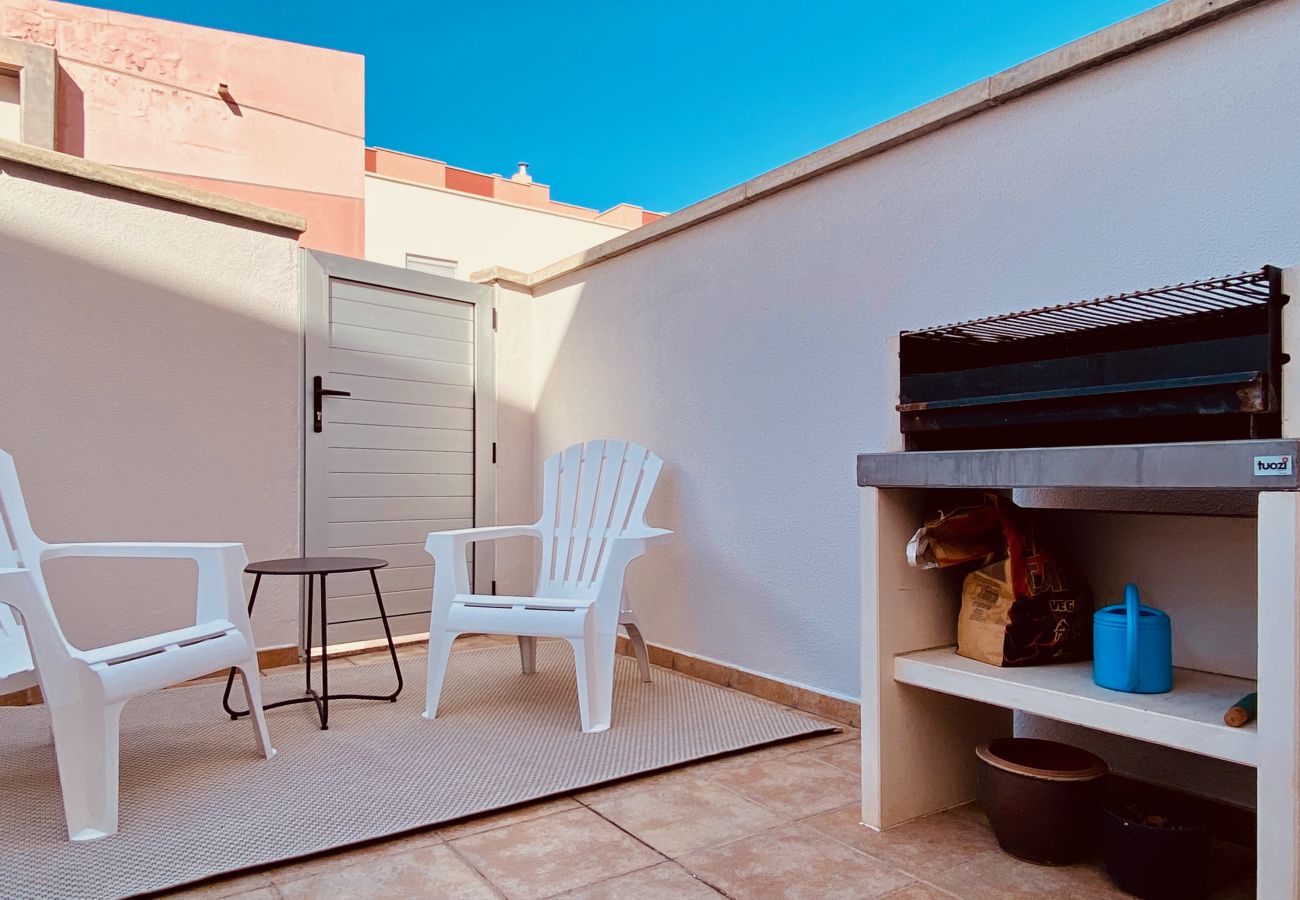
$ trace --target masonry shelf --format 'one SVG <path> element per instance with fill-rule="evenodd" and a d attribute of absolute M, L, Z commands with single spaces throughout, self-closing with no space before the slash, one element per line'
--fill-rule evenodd
<path fill-rule="evenodd" d="M 1091 662 L 1003 669 L 957 655 L 951 646 L 898 655 L 894 660 L 895 680 L 906 684 L 1121 735 L 1250 766 L 1258 765 L 1257 731 L 1254 723 L 1239 729 L 1223 724 L 1223 713 L 1245 694 L 1256 690 L 1256 681 L 1179 668 L 1174 669 L 1174 690 L 1165 694 L 1131 694 L 1107 690 L 1093 683 Z"/>

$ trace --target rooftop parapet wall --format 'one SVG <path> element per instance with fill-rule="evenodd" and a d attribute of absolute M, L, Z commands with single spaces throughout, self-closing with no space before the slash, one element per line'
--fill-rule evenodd
<path fill-rule="evenodd" d="M 525 286 L 533 288 L 655 242 L 866 159 L 885 152 L 999 106 L 1050 87 L 1071 78 L 1271 0 L 1169 0 L 1163 4 L 943 96 L 665 216 L 644 221 L 648 227 L 618 237 L 528 274 Z"/>
<path fill-rule="evenodd" d="M 626 229 L 632 229 L 664 217 L 663 213 L 655 213 L 631 204 L 619 204 L 604 212 L 552 200 L 549 186 L 538 182 L 516 180 L 495 174 L 485 174 L 449 165 L 439 161 L 381 148 L 367 148 L 365 157 L 367 173 L 442 189 L 451 190 Z"/>

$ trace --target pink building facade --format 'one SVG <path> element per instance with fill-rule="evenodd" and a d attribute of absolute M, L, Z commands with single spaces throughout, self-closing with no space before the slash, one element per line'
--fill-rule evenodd
<path fill-rule="evenodd" d="M 309 220 L 304 245 L 356 256 L 363 251 L 364 61 L 363 56 L 45 0 L 0 0 L 0 37 L 53 48 L 57 67 L 55 147 L 59 151 L 175 180 L 218 193 L 302 214 Z"/>
<path fill-rule="evenodd" d="M 545 185 L 526 185 L 416 157 L 365 149 L 364 56 L 48 0 L 0 0 L 0 74 L 16 72 L 24 87 L 22 102 L 32 119 L 48 119 L 22 140 L 69 154 L 169 179 L 208 191 L 302 215 L 308 222 L 302 245 L 355 257 L 365 256 L 365 172 L 409 168 L 419 181 L 519 205 L 532 206 L 630 229 L 660 216 L 623 203 L 603 213 L 552 201 Z"/>

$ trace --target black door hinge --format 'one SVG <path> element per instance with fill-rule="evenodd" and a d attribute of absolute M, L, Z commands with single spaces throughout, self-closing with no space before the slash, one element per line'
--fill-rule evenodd
<path fill-rule="evenodd" d="M 496 580 L 491 580 L 491 594 L 496 596 L 497 592 L 497 584 Z"/>
<path fill-rule="evenodd" d="M 496 442 L 492 442 L 491 449 L 492 447 L 492 457 L 491 462 L 496 465 L 497 461 L 497 446 Z"/>
<path fill-rule="evenodd" d="M 495 306 L 492 310 L 492 330 L 496 332 L 498 325 L 498 312 Z"/>

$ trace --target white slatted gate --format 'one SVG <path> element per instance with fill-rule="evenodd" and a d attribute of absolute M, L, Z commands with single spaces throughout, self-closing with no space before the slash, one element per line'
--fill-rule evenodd
<path fill-rule="evenodd" d="M 303 547 L 306 555 L 379 557 L 391 563 L 377 575 L 395 635 L 427 631 L 433 578 L 432 562 L 422 548 L 428 532 L 492 523 L 491 289 L 468 282 L 303 250 L 306 409 Z M 383 637 L 368 573 L 332 575 L 328 580 L 330 644 Z M 490 551 L 480 551 L 470 569 L 478 588 L 486 593 L 493 574 Z M 315 377 L 325 389 L 351 394 L 320 398 L 320 431 L 316 431 Z"/>

